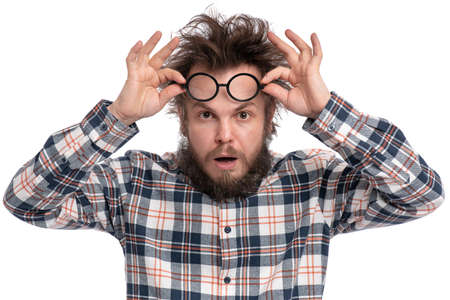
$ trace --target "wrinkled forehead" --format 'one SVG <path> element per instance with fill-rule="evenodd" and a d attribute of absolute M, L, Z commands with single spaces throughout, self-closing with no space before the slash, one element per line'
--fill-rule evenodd
<path fill-rule="evenodd" d="M 261 78 L 261 73 L 256 66 L 247 64 L 241 64 L 241 65 L 214 70 L 212 70 L 204 66 L 200 65 L 194 65 L 190 70 L 187 77 L 195 73 L 202 72 L 207 73 L 211 75 L 220 83 L 226 83 L 230 78 L 239 73 L 248 73 L 253 74 L 259 81 Z"/>

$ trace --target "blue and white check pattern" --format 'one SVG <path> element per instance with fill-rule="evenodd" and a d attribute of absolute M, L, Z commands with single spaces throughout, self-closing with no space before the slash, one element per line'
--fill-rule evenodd
<path fill-rule="evenodd" d="M 218 202 L 197 190 L 177 167 L 174 153 L 167 153 L 162 156 L 142 151 L 128 151 L 123 157 L 109 158 L 113 153 L 139 132 L 136 124 L 125 126 L 112 115 L 106 107 L 112 102 L 103 100 L 78 124 L 57 132 L 50 136 L 41 151 L 16 173 L 4 196 L 4 206 L 22 220 L 40 227 L 64 229 L 94 228 L 110 233 L 120 242 L 126 259 L 127 299 L 322 299 L 330 239 L 340 233 L 407 222 L 431 213 L 443 202 L 444 194 L 439 177 L 411 147 L 400 130 L 387 120 L 363 114 L 333 92 L 329 102 L 316 120 L 307 119 L 302 127 L 341 155 L 337 157 L 332 151 L 315 149 L 291 152 L 283 156 L 274 153 L 272 168 L 261 184 L 257 193 L 249 197 Z"/>

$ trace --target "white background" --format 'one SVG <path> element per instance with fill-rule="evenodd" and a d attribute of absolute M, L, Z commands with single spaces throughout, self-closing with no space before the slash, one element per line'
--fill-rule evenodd
<path fill-rule="evenodd" d="M 17 0 L 0 3 L 0 79 L 1 105 L 0 190 L 4 191 L 18 168 L 38 152 L 51 133 L 79 122 L 100 99 L 115 100 L 126 78 L 125 59 L 131 46 L 138 40 L 146 41 L 155 30 L 162 30 L 163 36 L 160 47 L 194 15 L 204 12 L 212 0 L 204 1 L 21 1 Z M 311 32 L 318 32 L 324 54 L 321 71 L 326 85 L 364 112 L 389 119 L 401 128 L 412 145 L 441 176 L 445 187 L 450 186 L 449 137 L 449 117 L 450 23 L 445 1 L 227 1 L 214 1 L 214 7 L 225 14 L 246 13 L 269 20 L 275 32 L 284 37 L 284 29 L 291 28 L 308 41 Z M 450 265 L 447 226 L 450 215 L 447 202 L 431 215 L 408 224 L 338 236 L 331 243 L 324 299 L 450 299 L 448 272 Z M 110 235 L 90 230 L 73 231 L 41 229 L 19 221 L 0 206 L 1 253 L 0 258 L 0 299 L 125 299 L 124 259 L 119 243 Z M 176 150 L 178 139 L 178 122 L 161 112 L 153 118 L 137 121 L 141 132 L 118 152 L 115 157 L 130 149 L 142 149 L 160 154 Z M 278 136 L 270 146 L 274 151 L 285 153 L 299 149 L 324 146 L 300 129 L 304 119 L 290 114 L 282 114 Z"/>

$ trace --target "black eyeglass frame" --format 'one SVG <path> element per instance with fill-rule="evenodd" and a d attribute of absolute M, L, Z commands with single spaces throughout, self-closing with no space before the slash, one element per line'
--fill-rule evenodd
<path fill-rule="evenodd" d="M 202 72 L 198 72 L 191 75 L 187 80 L 185 84 L 181 85 L 186 91 L 191 98 L 197 101 L 202 102 L 207 102 L 213 99 L 217 96 L 220 87 L 226 87 L 227 92 L 230 97 L 235 100 L 239 102 L 247 102 L 251 100 L 256 97 L 259 93 L 267 84 L 261 84 L 257 78 L 253 74 L 247 73 L 239 73 L 230 78 L 227 83 L 220 83 L 211 75 L 207 73 Z M 195 76 L 203 75 L 208 77 L 212 79 L 216 85 L 216 90 L 214 94 L 209 98 L 205 99 L 201 99 L 194 97 L 190 92 L 189 87 L 189 83 Z M 233 79 L 237 77 L 243 75 L 250 76 L 257 84 L 257 89 L 254 95 L 246 99 L 240 99 L 233 96 L 230 91 L 230 85 Z"/>

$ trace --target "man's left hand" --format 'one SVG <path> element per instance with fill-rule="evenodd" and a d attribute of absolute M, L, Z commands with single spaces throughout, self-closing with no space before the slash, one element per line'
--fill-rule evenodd
<path fill-rule="evenodd" d="M 264 84 L 269 84 L 262 90 L 273 96 L 282 102 L 287 109 L 298 115 L 316 119 L 327 103 L 330 97 L 330 93 L 327 88 L 320 74 L 319 70 L 322 57 L 322 51 L 317 34 L 313 33 L 311 36 L 312 48 L 295 33 L 288 29 L 285 33 L 288 39 L 299 49 L 300 53 L 297 53 L 295 49 L 285 42 L 272 32 L 268 32 L 268 38 L 284 55 L 290 67 L 290 68 L 279 66 L 267 73 L 260 82 Z M 293 86 L 289 91 L 278 85 L 270 82 L 280 78 L 288 82 Z"/>

